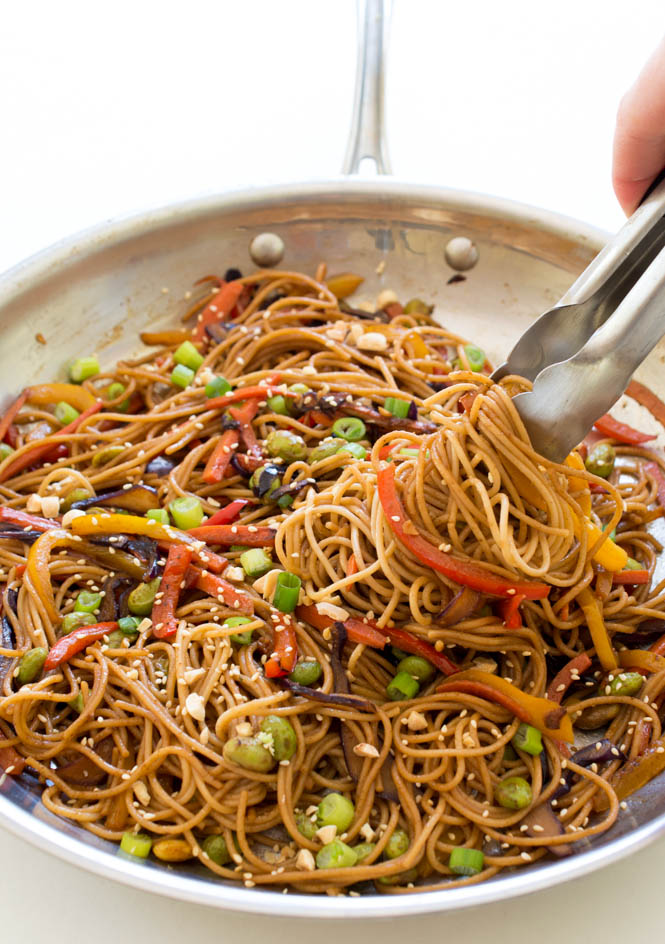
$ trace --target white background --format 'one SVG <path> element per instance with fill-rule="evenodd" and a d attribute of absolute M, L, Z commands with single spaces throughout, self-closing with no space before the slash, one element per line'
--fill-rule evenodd
<path fill-rule="evenodd" d="M 269 182 L 328 176 L 338 173 L 344 152 L 355 68 L 355 14 L 353 0 L 243 0 L 87 3 L 68 1 L 5 3 L 0 6 L 0 271 L 63 236 L 106 218 L 198 194 Z M 555 3 L 478 0 L 396 0 L 388 72 L 388 133 L 394 173 L 401 178 L 493 193 L 557 210 L 613 231 L 623 218 L 610 190 L 610 162 L 613 121 L 618 100 L 665 29 L 663 0 L 559 0 Z M 36 941 L 48 933 L 51 944 L 83 937 L 105 942 L 208 940 L 289 942 L 314 936 L 322 944 L 365 940 L 369 926 L 271 920 L 222 913 L 168 901 L 86 875 L 3 833 L 0 837 L 0 940 Z M 381 924 L 376 930 L 383 944 L 444 938 L 508 944 L 527 934 L 542 944 L 558 941 L 649 939 L 665 929 L 662 906 L 665 840 L 632 858 L 572 884 L 469 912 Z"/>

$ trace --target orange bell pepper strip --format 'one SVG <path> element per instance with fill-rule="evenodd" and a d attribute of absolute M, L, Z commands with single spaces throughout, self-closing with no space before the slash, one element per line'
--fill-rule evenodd
<path fill-rule="evenodd" d="M 193 555 L 193 549 L 180 544 L 172 544 L 169 549 L 168 555 L 159 589 L 159 598 L 154 604 L 151 616 L 153 627 L 153 635 L 159 639 L 172 637 L 176 632 L 178 623 L 175 614 L 184 579 Z"/>
<path fill-rule="evenodd" d="M 44 532 L 60 527 L 56 521 L 29 514 L 18 509 L 2 506 L 0 509 L 0 521 L 11 524 L 23 529 L 29 528 L 31 530 Z"/>
<path fill-rule="evenodd" d="M 289 614 L 276 611 L 271 611 L 270 618 L 273 650 L 271 655 L 264 667 L 266 678 L 280 678 L 292 672 L 296 664 L 298 655 L 297 641 L 294 618 Z"/>
<path fill-rule="evenodd" d="M 651 576 L 649 571 L 645 569 L 633 570 L 628 569 L 612 574 L 612 581 L 613 585 L 643 585 L 649 583 Z"/>
<path fill-rule="evenodd" d="M 47 437 L 45 442 L 41 441 L 30 444 L 30 448 L 24 447 L 23 451 L 0 472 L 0 483 L 12 477 L 24 469 L 37 463 L 40 459 L 44 459 L 56 444 L 52 442 L 53 436 L 61 437 L 76 432 L 80 425 L 88 418 L 101 410 L 103 406 L 103 401 L 99 400 L 79 415 L 75 420 L 63 427 L 51 436 Z"/>
<path fill-rule="evenodd" d="M 143 344 L 147 346 L 166 346 L 179 345 L 184 342 L 191 339 L 191 332 L 184 329 L 169 329 L 165 330 L 157 331 L 152 332 L 148 331 L 140 333 L 140 338 Z"/>
<path fill-rule="evenodd" d="M 648 783 L 665 769 L 665 736 L 651 744 L 640 756 L 629 762 L 616 772 L 610 781 L 619 801 L 622 801 Z M 598 795 L 594 804 L 594 808 L 600 811 L 608 808 L 608 797 L 603 793 Z"/>
<path fill-rule="evenodd" d="M 264 455 L 263 451 L 259 445 L 255 434 L 251 424 L 252 419 L 256 416 L 259 408 L 259 400 L 255 398 L 247 401 L 236 407 L 231 407 L 228 411 L 230 417 L 239 423 L 239 427 L 238 431 L 246 453 L 257 459 L 263 459 Z"/>
<path fill-rule="evenodd" d="M 419 656 L 430 662 L 445 675 L 449 676 L 459 673 L 459 667 L 442 652 L 438 651 L 432 644 L 422 639 L 409 631 L 394 626 L 382 628 L 376 627 L 377 630 L 385 635 L 386 641 L 411 654 Z M 348 631 L 348 619 L 344 624 Z"/>
<path fill-rule="evenodd" d="M 10 745 L 5 747 L 0 747 L 0 769 L 5 771 L 9 776 L 17 776 L 21 774 L 26 764 L 25 758 L 21 755 Z"/>
<path fill-rule="evenodd" d="M 186 585 L 198 589 L 241 614 L 251 617 L 254 613 L 254 604 L 252 598 L 235 587 L 229 582 L 217 575 L 195 567 L 189 567 L 185 577 Z"/>
<path fill-rule="evenodd" d="M 222 481 L 230 464 L 234 453 L 237 449 L 240 439 L 238 430 L 230 429 L 223 432 L 219 440 L 208 459 L 202 475 L 203 481 L 207 484 L 216 484 Z"/>
<path fill-rule="evenodd" d="M 353 552 L 347 560 L 346 571 L 346 575 L 347 577 L 356 575 L 359 571 L 359 570 L 355 555 Z"/>
<path fill-rule="evenodd" d="M 592 665 L 592 661 L 585 651 L 572 659 L 555 675 L 548 688 L 546 694 L 547 699 L 556 703 L 560 704 L 567 690 L 574 681 Z"/>
<path fill-rule="evenodd" d="M 55 404 L 63 401 L 69 404 L 80 412 L 84 412 L 94 406 L 98 400 L 88 390 L 78 384 L 60 383 L 50 383 L 29 387 L 26 391 L 28 403 L 40 406 Z"/>
<path fill-rule="evenodd" d="M 218 292 L 210 299 L 201 313 L 197 316 L 197 323 L 192 333 L 193 342 L 202 341 L 206 335 L 206 327 L 210 324 L 227 320 L 238 301 L 244 287 L 243 283 L 236 280 L 226 283 L 222 282 Z"/>
<path fill-rule="evenodd" d="M 202 545 L 202 540 L 194 536 L 193 532 L 182 531 L 172 526 L 159 523 L 155 520 L 133 515 L 107 514 L 98 513 L 75 518 L 71 523 L 71 532 L 76 535 L 133 534 L 144 535 L 160 542 L 184 544 L 192 549 L 195 558 L 206 568 L 217 573 L 225 569 L 227 562 Z M 38 539 L 32 549 L 42 540 Z"/>
<path fill-rule="evenodd" d="M 469 669 L 451 677 L 437 687 L 437 691 L 466 693 L 492 701 L 506 708 L 521 720 L 531 725 L 552 738 L 573 744 L 574 737 L 571 719 L 562 707 L 548 699 L 527 694 L 501 677 L 476 669 Z"/>
<path fill-rule="evenodd" d="M 234 544 L 243 545 L 247 547 L 274 547 L 276 530 L 272 528 L 263 526 L 233 524 L 229 525 L 211 525 L 205 524 L 196 528 L 190 529 L 187 534 L 206 543 L 229 546 Z"/>
<path fill-rule="evenodd" d="M 619 654 L 618 662 L 621 667 L 627 669 L 635 669 L 655 673 L 665 670 L 665 657 L 649 650 L 622 650 Z"/>
<path fill-rule="evenodd" d="M 267 384 L 265 385 L 259 385 L 237 388 L 217 397 L 212 398 L 206 402 L 205 406 L 206 410 L 225 408 L 231 404 L 240 401 L 251 399 L 266 399 L 275 394 L 281 394 L 286 397 L 291 397 L 295 398 L 299 395 L 274 384 Z"/>
<path fill-rule="evenodd" d="M 594 424 L 595 428 L 605 436 L 610 437 L 621 443 L 632 445 L 639 445 L 657 439 L 656 435 L 643 433 L 613 418 L 610 414 L 606 414 L 598 419 Z"/>
<path fill-rule="evenodd" d="M 24 390 L 12 403 L 7 410 L 0 421 L 0 442 L 4 441 L 16 416 L 27 400 L 27 395 L 28 391 Z"/>
<path fill-rule="evenodd" d="M 548 596 L 551 587 L 543 583 L 527 582 L 501 577 L 471 561 L 461 560 L 441 551 L 420 534 L 407 516 L 396 491 L 394 466 L 386 465 L 379 468 L 377 475 L 378 494 L 388 526 L 399 541 L 421 562 L 459 584 L 492 596 L 509 597 L 520 594 L 527 599 L 541 599 Z"/>
<path fill-rule="evenodd" d="M 35 589 L 39 598 L 51 621 L 55 623 L 59 618 L 55 605 L 55 601 L 50 576 L 49 565 L 51 552 L 58 546 L 68 546 L 73 547 L 78 543 L 69 532 L 60 528 L 45 531 L 29 549 L 25 573 Z"/>
<path fill-rule="evenodd" d="M 91 644 L 98 641 L 118 628 L 118 624 L 115 620 L 91 625 L 82 626 L 57 640 L 49 652 L 44 665 L 44 672 L 49 671 L 68 661 Z"/>
<path fill-rule="evenodd" d="M 617 658 L 609 638 L 598 600 L 588 588 L 584 588 L 577 596 L 577 601 L 583 611 L 596 653 L 602 667 L 606 671 L 614 671 L 618 666 Z"/>

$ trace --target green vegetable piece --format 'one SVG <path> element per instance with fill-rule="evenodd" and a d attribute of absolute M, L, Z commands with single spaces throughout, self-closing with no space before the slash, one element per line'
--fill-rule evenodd
<path fill-rule="evenodd" d="M 86 590 L 82 590 L 78 595 L 74 607 L 74 612 L 92 613 L 100 608 L 102 597 L 100 593 Z"/>
<path fill-rule="evenodd" d="M 399 885 L 403 885 L 415 882 L 418 877 L 418 870 L 414 866 L 413 868 L 403 871 L 395 875 L 389 876 L 383 876 L 377 879 L 378 883 L 385 886 Z"/>
<path fill-rule="evenodd" d="M 102 449 L 95 451 L 92 460 L 92 464 L 95 468 L 101 466 L 117 458 L 125 452 L 125 447 L 118 445 L 108 446 Z M 132 513 L 120 509 L 115 513 Z M 86 513 L 92 513 L 94 509 L 90 508 Z M 109 509 L 102 509 L 102 512 L 107 511 Z"/>
<path fill-rule="evenodd" d="M 170 380 L 172 384 L 181 388 L 184 389 L 191 385 L 195 376 L 195 372 L 191 369 L 181 364 L 177 364 L 172 371 Z"/>
<path fill-rule="evenodd" d="M 275 759 L 267 747 L 262 744 L 256 737 L 251 736 L 247 737 L 232 737 L 223 746 L 223 757 L 228 762 L 255 772 L 267 773 L 275 766 Z"/>
<path fill-rule="evenodd" d="M 419 298 L 415 298 L 408 301 L 404 307 L 404 314 L 410 315 L 411 314 L 429 316 L 433 308 Z"/>
<path fill-rule="evenodd" d="M 298 830 L 304 837 L 311 840 L 315 837 L 318 827 L 315 822 L 302 811 L 295 815 L 295 819 Z"/>
<path fill-rule="evenodd" d="M 298 461 L 304 459 L 307 455 L 307 447 L 304 439 L 290 430 L 282 429 L 271 431 L 265 441 L 265 446 L 269 455 L 273 457 L 278 457 L 288 462 Z"/>
<path fill-rule="evenodd" d="M 468 876 L 480 873 L 484 867 L 484 855 L 482 851 L 465 847 L 456 847 L 451 850 L 449 861 L 449 868 L 454 874 Z"/>
<path fill-rule="evenodd" d="M 494 792 L 494 796 L 497 803 L 504 808 L 516 810 L 522 809 L 530 805 L 533 799 L 531 786 L 524 778 L 517 776 L 512 776 L 500 781 L 495 787 Z"/>
<path fill-rule="evenodd" d="M 273 466 L 262 466 L 255 470 L 249 480 L 249 486 L 260 499 L 265 503 L 270 503 L 272 494 L 281 486 L 281 479 Z M 264 483 L 264 478 L 267 474 L 269 485 L 266 487 Z"/>
<path fill-rule="evenodd" d="M 230 635 L 230 641 L 239 645 L 247 645 L 251 643 L 253 634 L 253 630 L 250 630 L 243 633 Z M 227 618 L 222 625 L 225 627 L 231 627 L 243 625 L 253 621 L 247 617 L 241 616 Z"/>
<path fill-rule="evenodd" d="M 420 683 L 426 682 L 434 676 L 435 672 L 435 668 L 426 660 L 418 656 L 408 655 L 400 661 L 397 667 L 398 672 L 405 672 L 416 679 Z"/>
<path fill-rule="evenodd" d="M 319 443 L 311 452 L 308 460 L 310 465 L 324 460 L 338 453 L 342 445 L 338 439 L 334 439 L 326 438 Z"/>
<path fill-rule="evenodd" d="M 418 681 L 413 678 L 410 674 L 404 671 L 398 671 L 386 688 L 386 693 L 389 699 L 394 701 L 410 699 L 416 697 L 420 687 Z"/>
<path fill-rule="evenodd" d="M 349 442 L 357 442 L 365 438 L 367 433 L 365 423 L 360 419 L 356 417 L 341 417 L 332 424 L 332 431 L 333 435 Z"/>
<path fill-rule="evenodd" d="M 122 837 L 120 844 L 120 849 L 124 852 L 135 857 L 144 859 L 148 857 L 152 846 L 152 839 L 148 835 L 140 833 L 125 832 Z"/>
<path fill-rule="evenodd" d="M 148 583 L 141 583 L 135 588 L 131 592 L 128 597 L 127 604 L 131 614 L 143 617 L 150 615 L 154 602 L 155 597 L 161 583 L 161 577 L 156 577 Z"/>
<path fill-rule="evenodd" d="M 543 749 L 541 732 L 536 728 L 526 723 L 521 723 L 512 739 L 512 743 L 517 749 L 535 756 L 541 754 Z"/>
<path fill-rule="evenodd" d="M 138 635 L 138 627 L 142 620 L 136 616 L 127 616 L 119 619 L 118 624 L 119 629 L 125 636 L 134 637 Z"/>
<path fill-rule="evenodd" d="M 169 525 L 170 521 L 167 510 L 162 508 L 157 508 L 155 509 L 150 509 L 145 513 L 145 517 L 151 519 L 155 520 L 164 525 Z"/>
<path fill-rule="evenodd" d="M 301 586 L 301 581 L 298 576 L 285 571 L 279 574 L 277 578 L 272 604 L 275 608 L 284 613 L 292 613 L 297 605 Z"/>
<path fill-rule="evenodd" d="M 346 442 L 338 451 L 339 454 L 349 453 L 358 460 L 364 460 L 367 455 L 367 449 L 357 442 Z"/>
<path fill-rule="evenodd" d="M 96 618 L 92 613 L 74 611 L 65 615 L 62 620 L 60 626 L 60 635 L 66 635 L 78 628 L 84 625 L 90 625 L 96 623 Z"/>
<path fill-rule="evenodd" d="M 280 394 L 279 394 L 268 398 L 267 401 L 267 407 L 270 412 L 280 415 L 289 415 L 288 403 L 287 398 Z"/>
<path fill-rule="evenodd" d="M 272 752 L 275 758 L 279 761 L 291 759 L 297 750 L 297 737 L 293 726 L 287 718 L 275 715 L 268 715 L 260 722 L 260 731 L 272 737 Z"/>
<path fill-rule="evenodd" d="M 86 500 L 92 497 L 92 493 L 87 489 L 78 487 L 71 490 L 65 497 L 61 503 L 60 509 L 63 513 L 69 510 L 74 503 Z"/>
<path fill-rule="evenodd" d="M 204 516 L 204 511 L 200 500 L 196 497 L 187 495 L 175 499 L 169 503 L 168 509 L 177 527 L 182 530 L 187 530 L 198 527 L 202 524 Z"/>
<path fill-rule="evenodd" d="M 19 661 L 16 678 L 19 685 L 23 685 L 31 682 L 38 678 L 41 673 L 49 651 L 43 647 L 37 647 L 30 650 L 23 655 Z"/>
<path fill-rule="evenodd" d="M 270 556 L 261 548 L 252 548 L 243 552 L 240 557 L 240 563 L 246 575 L 252 578 L 257 578 L 265 574 L 272 568 L 273 564 Z"/>
<path fill-rule="evenodd" d="M 190 341 L 184 341 L 176 350 L 172 356 L 176 364 L 183 365 L 196 372 L 204 361 L 204 358 Z"/>
<path fill-rule="evenodd" d="M 305 394 L 311 391 L 310 387 L 303 383 L 297 383 L 288 387 L 288 391 L 298 394 Z"/>
<path fill-rule="evenodd" d="M 222 835 L 208 835 L 201 843 L 201 848 L 204 854 L 217 865 L 222 866 L 231 861 L 232 856 L 228 849 L 226 841 Z"/>
<path fill-rule="evenodd" d="M 632 696 L 637 694 L 641 689 L 645 680 L 641 674 L 636 672 L 622 672 L 614 677 L 608 684 L 611 694 L 622 696 Z M 598 693 L 603 695 L 604 691 Z"/>
<path fill-rule="evenodd" d="M 277 501 L 278 506 L 283 509 L 290 507 L 293 503 L 294 499 L 292 495 L 286 494 L 281 496 Z"/>
<path fill-rule="evenodd" d="M 357 863 L 357 855 L 355 850 L 339 839 L 335 839 L 330 843 L 324 846 L 316 855 L 316 864 L 319 869 L 345 868 L 352 867 Z"/>
<path fill-rule="evenodd" d="M 94 356 L 79 358 L 73 361 L 69 369 L 69 375 L 71 380 L 75 383 L 80 383 L 98 374 L 100 370 L 98 359 Z"/>
<path fill-rule="evenodd" d="M 401 828 L 397 828 L 391 835 L 385 847 L 384 851 L 387 858 L 394 859 L 404 854 L 408 851 L 410 844 L 410 839 L 408 833 Z"/>
<path fill-rule="evenodd" d="M 0 443 L 0 461 L 3 461 L 15 452 L 15 451 L 9 444 L 5 443 Z"/>
<path fill-rule="evenodd" d="M 222 376 L 218 376 L 205 385 L 205 393 L 207 398 L 212 398 L 221 396 L 233 389 L 228 380 Z"/>
<path fill-rule="evenodd" d="M 55 405 L 54 413 L 56 420 L 63 426 L 67 425 L 72 422 L 80 416 L 80 412 L 65 401 L 60 401 Z"/>
<path fill-rule="evenodd" d="M 394 646 L 390 647 L 392 657 L 398 661 L 398 662 L 405 658 L 409 656 L 409 654 L 403 650 L 402 650 Z"/>
<path fill-rule="evenodd" d="M 368 858 L 373 852 L 376 847 L 375 843 L 364 842 L 352 847 L 354 852 L 356 853 L 356 864 L 360 864 Z"/>
<path fill-rule="evenodd" d="M 616 457 L 616 453 L 614 447 L 607 443 L 601 443 L 593 448 L 585 461 L 585 466 L 588 471 L 603 478 L 608 478 L 614 467 Z"/>
<path fill-rule="evenodd" d="M 484 351 L 475 345 L 469 344 L 465 344 L 464 348 L 470 369 L 474 372 L 482 372 L 486 359 L 486 355 Z"/>
<path fill-rule="evenodd" d="M 79 714 L 83 713 L 84 707 L 84 703 L 83 696 L 80 691 L 75 697 L 67 702 L 68 706 Z"/>
<path fill-rule="evenodd" d="M 123 641 L 126 639 L 130 640 L 128 636 L 118 629 L 111 632 L 108 636 L 108 640 L 107 644 L 109 649 L 119 649 L 124 648 Z"/>
<path fill-rule="evenodd" d="M 323 671 L 319 662 L 312 659 L 306 659 L 297 663 L 292 672 L 290 673 L 289 678 L 292 682 L 309 687 L 315 684 L 321 678 Z"/>
<path fill-rule="evenodd" d="M 126 388 L 121 382 L 114 382 L 109 385 L 106 392 L 107 400 L 114 401 L 124 394 Z M 113 409 L 118 412 L 126 413 L 130 404 L 129 398 L 123 401 L 113 405 Z"/>
<path fill-rule="evenodd" d="M 400 418 L 407 418 L 410 406 L 409 401 L 405 401 L 391 396 L 386 398 L 384 402 L 384 408 L 390 412 L 393 415 Z"/>
<path fill-rule="evenodd" d="M 642 564 L 636 560 L 630 557 L 628 557 L 625 567 L 625 569 L 630 570 L 640 570 L 644 569 Z"/>
<path fill-rule="evenodd" d="M 355 808 L 353 802 L 344 794 L 333 792 L 323 797 L 318 806 L 317 815 L 317 822 L 319 827 L 335 825 L 339 834 L 345 832 L 353 821 L 355 814 Z"/>

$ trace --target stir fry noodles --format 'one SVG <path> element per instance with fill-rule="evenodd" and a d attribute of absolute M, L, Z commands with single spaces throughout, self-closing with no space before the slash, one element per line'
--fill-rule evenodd
<path fill-rule="evenodd" d="M 92 354 L 71 364 L 69 381 L 32 386 L 21 393 L 0 422 L 0 557 L 3 613 L 0 664 L 0 774 L 40 782 L 44 807 L 139 857 L 198 862 L 225 880 L 282 890 L 397 893 L 477 882 L 547 857 L 568 856 L 613 825 L 630 795 L 664 769 L 665 585 L 654 577 L 660 546 L 649 525 L 665 513 L 665 463 L 647 435 L 607 416 L 560 466 L 535 453 L 511 399 L 530 385 L 516 375 L 494 384 L 484 352 L 440 325 L 425 302 L 384 296 L 376 310 L 347 301 L 362 279 L 350 274 L 330 277 L 322 265 L 316 275 L 270 270 L 201 279 L 181 327 L 142 335 L 145 353 L 103 372 Z M 628 391 L 662 420 L 665 406 L 635 382 Z"/>

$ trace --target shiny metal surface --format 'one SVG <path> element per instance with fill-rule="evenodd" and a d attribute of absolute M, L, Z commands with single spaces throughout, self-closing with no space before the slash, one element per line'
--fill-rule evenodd
<path fill-rule="evenodd" d="M 386 178 L 368 182 L 341 180 L 233 194 L 186 203 L 97 228 L 63 242 L 0 277 L 0 320 L 3 335 L 0 398 L 4 404 L 24 384 L 61 375 L 70 357 L 97 351 L 103 366 L 140 349 L 138 332 L 149 325 L 171 324 L 185 308 L 184 296 L 199 275 L 233 265 L 248 268 L 247 246 L 254 235 L 269 228 L 286 240 L 285 266 L 313 271 L 319 259 L 326 259 L 332 269 L 360 271 L 368 276 L 358 295 L 369 300 L 382 288 L 393 288 L 401 298 L 420 296 L 436 303 L 436 316 L 452 330 L 478 341 L 498 363 L 531 321 L 563 294 L 604 243 L 602 232 L 547 212 L 484 196 L 402 184 Z M 48 852 L 105 876 L 169 896 L 229 909 L 279 915 L 354 917 L 402 915 L 465 907 L 527 893 L 586 873 L 635 850 L 665 831 L 665 783 L 659 778 L 629 802 L 629 809 L 610 833 L 568 860 L 549 862 L 468 888 L 395 896 L 365 895 L 359 898 L 293 895 L 226 885 L 196 866 L 174 868 L 155 862 L 138 865 L 118 856 L 117 847 L 49 814 L 40 802 L 37 783 L 5 777 L 0 786 L 0 824 Z M 464 282 L 448 283 L 453 272 L 444 263 L 444 245 L 454 233 L 471 237 L 479 247 L 480 260 Z M 655 352 L 645 363 L 639 378 L 665 394 L 659 353 Z M 34 339 L 38 331 L 47 339 L 46 347 Z M 642 414 L 634 420 L 649 425 Z"/>

